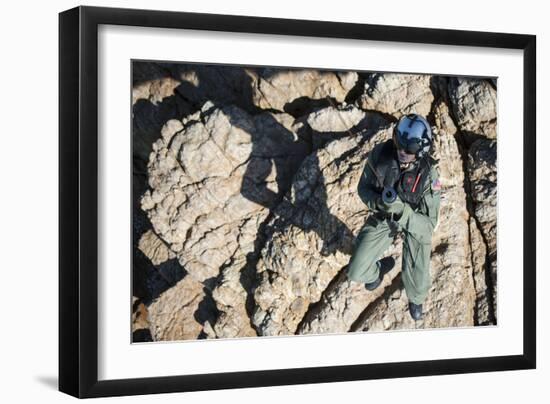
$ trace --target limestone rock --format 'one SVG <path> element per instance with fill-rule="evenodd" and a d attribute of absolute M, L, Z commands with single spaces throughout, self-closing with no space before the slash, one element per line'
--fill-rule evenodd
<path fill-rule="evenodd" d="M 132 88 L 132 106 L 139 100 L 142 99 L 150 101 L 152 104 L 156 105 L 162 101 L 163 99 L 173 95 L 175 90 L 181 83 L 181 82 L 170 77 L 166 77 L 160 79 L 152 80 L 141 83 Z"/>
<path fill-rule="evenodd" d="M 229 265 L 223 268 L 219 281 L 213 292 L 213 296 L 219 313 L 212 327 L 212 334 L 217 338 L 230 338 L 258 336 L 252 325 L 249 316 L 251 293 L 249 292 L 252 288 L 253 278 L 249 272 L 256 269 L 254 267 L 248 268 L 245 257 L 235 261 L 231 261 Z"/>
<path fill-rule="evenodd" d="M 287 186 L 294 170 L 306 153 L 306 145 L 287 127 L 292 121 L 291 117 L 281 117 L 268 113 L 251 116 L 241 109 L 231 106 L 222 108 L 206 105 L 194 118 L 187 121 L 185 128 L 171 137 L 167 136 L 158 140 L 154 145 L 148 169 L 150 188 L 142 198 L 142 209 L 146 211 L 155 231 L 177 256 L 180 263 L 197 280 L 202 281 L 218 275 L 221 267 L 231 256 L 235 259 L 252 251 L 259 226 L 267 216 L 269 208 L 278 200 Z"/>
<path fill-rule="evenodd" d="M 488 287 L 486 277 L 489 270 L 487 267 L 487 253 L 486 246 L 476 222 L 474 218 L 470 217 L 469 225 L 470 229 L 470 238 L 472 254 L 473 277 L 476 293 L 476 302 L 475 315 L 477 324 L 482 325 L 487 325 L 494 324 L 494 311 L 492 303 L 492 288 Z"/>
<path fill-rule="evenodd" d="M 132 92 L 133 130 L 132 137 L 134 172 L 141 173 L 145 171 L 152 145 L 159 137 L 162 126 L 171 119 L 180 121 L 200 110 L 206 102 L 213 102 L 217 105 L 234 105 L 249 112 L 256 112 L 257 108 L 252 101 L 252 79 L 247 70 L 240 67 L 196 64 L 163 63 L 145 62 L 134 62 L 132 66 L 133 82 Z"/>
<path fill-rule="evenodd" d="M 253 102 L 258 108 L 281 111 L 285 111 L 285 106 L 301 99 L 323 100 L 329 97 L 340 103 L 344 101 L 348 93 L 354 86 L 358 77 L 356 72 L 341 72 L 337 73 L 312 69 L 296 69 L 282 70 L 269 68 L 250 72 L 252 79 Z"/>
<path fill-rule="evenodd" d="M 497 156 L 496 141 L 484 139 L 480 139 L 473 144 L 469 150 L 468 163 L 468 173 L 472 189 L 475 211 L 475 215 L 481 226 L 482 232 L 488 244 L 489 254 L 496 254 L 496 224 L 497 212 L 496 207 L 497 187 L 496 158 Z"/>
<path fill-rule="evenodd" d="M 380 114 L 371 112 L 366 112 L 353 105 L 347 105 L 339 108 L 331 106 L 314 110 L 306 116 L 307 127 L 310 129 L 310 135 L 313 148 L 316 149 L 323 147 L 327 142 L 348 136 L 352 136 L 360 132 L 365 136 L 370 136 L 382 129 L 389 126 L 389 122 Z"/>
<path fill-rule="evenodd" d="M 496 206 L 497 200 L 497 173 L 496 169 L 497 149 L 496 140 L 485 139 L 481 138 L 474 142 L 469 150 L 467 167 L 474 208 L 474 215 L 481 231 L 482 236 L 487 249 L 488 259 L 487 267 L 490 272 L 489 280 L 492 284 L 494 312 L 496 316 L 496 306 L 497 278 L 496 274 L 497 256 L 497 210 Z"/>
<path fill-rule="evenodd" d="M 320 132 L 324 133 L 329 132 L 340 132 L 351 131 L 365 119 L 366 113 L 358 108 L 351 105 L 342 109 L 331 107 L 321 109 L 312 113 L 308 116 L 307 121 L 311 128 L 316 132 Z"/>
<path fill-rule="evenodd" d="M 373 110 L 392 115 L 397 118 L 409 113 L 416 113 L 426 116 L 430 111 L 434 97 L 430 88 L 430 75 L 391 74 L 372 74 L 368 75 L 365 81 L 364 91 L 358 102 L 362 109 L 369 110 Z"/>
<path fill-rule="evenodd" d="M 186 276 L 172 287 L 164 292 L 151 303 L 148 308 L 150 327 L 151 332 L 154 341 L 170 341 L 188 339 L 197 339 L 201 333 L 203 327 L 202 322 L 196 320 L 196 314 L 205 298 L 204 286 L 195 280 L 190 276 Z M 212 307 L 209 311 L 213 312 Z"/>
<path fill-rule="evenodd" d="M 175 255 L 165 244 L 152 230 L 150 230 L 143 234 L 139 241 L 138 247 L 151 261 L 155 265 L 159 265 L 165 262 L 170 259 L 175 257 Z"/>
<path fill-rule="evenodd" d="M 135 62 L 133 66 L 134 83 L 133 87 L 134 99 L 145 98 L 152 101 L 159 98 L 155 93 L 158 91 L 150 91 L 152 97 L 146 97 L 147 93 L 144 89 L 152 83 L 158 86 L 162 83 L 168 91 L 168 83 L 172 83 L 172 93 L 182 100 L 191 105 L 193 109 L 191 113 L 199 109 L 205 102 L 210 101 L 218 105 L 234 105 L 251 112 L 255 109 L 252 100 L 252 79 L 247 69 L 236 66 L 223 66 L 215 64 L 173 63 Z M 179 118 L 184 118 L 182 114 Z"/>
<path fill-rule="evenodd" d="M 433 148 L 433 155 L 439 162 L 438 167 L 439 169 L 440 181 L 448 187 L 458 186 L 463 187 L 464 183 L 463 161 L 460 154 L 455 136 L 457 133 L 457 129 L 452 120 L 447 106 L 444 102 L 438 101 L 434 108 L 434 115 L 435 125 L 432 129 L 434 141 Z"/>
<path fill-rule="evenodd" d="M 143 176 L 146 177 L 147 162 L 152 151 L 152 145 L 160 136 L 161 129 L 169 120 L 176 119 L 180 120 L 184 116 L 188 115 L 193 112 L 194 107 L 181 97 L 174 93 L 175 89 L 171 86 L 178 82 L 169 79 L 168 84 L 152 84 L 148 82 L 139 85 L 133 88 L 132 127 L 132 140 L 133 166 L 134 178 Z"/>
<path fill-rule="evenodd" d="M 250 324 L 246 303 L 252 281 L 246 271 L 247 257 L 255 251 L 260 226 L 267 216 L 271 207 L 281 198 L 288 185 L 294 171 L 307 152 L 309 146 L 292 131 L 295 126 L 294 118 L 285 114 L 264 113 L 253 116 L 234 106 L 219 108 L 208 102 L 201 110 L 180 121 L 170 121 L 163 127 L 159 140 L 154 144 L 148 168 L 150 189 L 142 197 L 142 209 L 146 211 L 155 231 L 162 239 L 170 254 L 174 254 L 191 277 L 211 291 L 211 303 L 216 306 L 217 316 L 208 320 L 207 330 L 200 329 L 207 337 L 235 337 L 257 335 Z M 151 258 L 161 255 L 155 248 L 157 244 L 143 242 L 143 247 Z"/>
<path fill-rule="evenodd" d="M 434 118 L 436 125 L 434 132 L 435 153 L 438 158 L 446 163 L 440 165 L 440 177 L 444 183 L 462 186 L 464 177 L 463 172 L 463 162 L 461 158 L 445 151 L 452 145 L 456 148 L 455 136 L 459 135 L 458 131 L 451 117 L 446 103 L 440 101 L 435 105 L 434 112 Z M 470 245 L 473 276 L 476 294 L 475 315 L 475 320 L 478 324 L 483 325 L 494 324 L 492 300 L 492 284 L 488 285 L 486 281 L 486 273 L 488 270 L 486 261 L 487 257 L 487 252 L 486 245 L 479 230 L 475 219 L 470 216 L 469 223 Z M 474 195 L 469 195 L 468 197 L 476 199 Z M 497 212 L 493 205 L 492 209 Z M 468 175 L 470 182 L 471 180 L 470 175 Z M 442 132 L 445 136 L 440 136 Z M 475 152 L 475 148 L 470 151 Z"/>
<path fill-rule="evenodd" d="M 297 330 L 297 334 L 323 334 L 348 332 L 364 310 L 372 303 L 381 297 L 387 287 L 389 287 L 399 274 L 401 267 L 402 238 L 397 238 L 387 251 L 382 255 L 391 256 L 395 259 L 395 266 L 384 278 L 380 286 L 373 291 L 367 290 L 364 285 L 348 280 L 345 271 L 347 267 L 342 269 L 335 281 L 332 281 L 322 294 L 321 298 L 307 313 L 301 322 Z"/>
<path fill-rule="evenodd" d="M 449 94 L 452 105 L 454 115 L 457 121 L 460 130 L 465 133 L 474 136 L 482 136 L 492 139 L 496 138 L 497 119 L 496 104 L 497 103 L 496 90 L 487 80 L 478 79 L 456 78 L 452 78 L 449 82 Z"/>

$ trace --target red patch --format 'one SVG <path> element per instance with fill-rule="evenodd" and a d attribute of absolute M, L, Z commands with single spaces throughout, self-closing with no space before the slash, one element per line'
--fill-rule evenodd
<path fill-rule="evenodd" d="M 440 183 L 439 179 L 436 179 L 432 181 L 432 185 L 431 186 L 433 191 L 441 190 L 441 181 Z"/>

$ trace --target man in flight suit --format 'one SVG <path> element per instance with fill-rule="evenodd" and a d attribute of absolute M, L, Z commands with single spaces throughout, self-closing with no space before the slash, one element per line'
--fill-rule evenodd
<path fill-rule="evenodd" d="M 374 290 L 380 285 L 385 274 L 393 268 L 395 262 L 392 257 L 379 258 L 391 244 L 398 233 L 403 233 L 402 279 L 409 302 L 409 310 L 412 318 L 418 320 L 422 318 L 422 304 L 427 296 L 431 283 L 429 268 L 430 262 L 432 234 L 439 220 L 439 212 L 441 187 L 436 166 L 437 161 L 430 156 L 432 144 L 432 134 L 430 126 L 424 118 L 416 114 L 409 114 L 401 118 L 394 129 L 392 139 L 378 145 L 369 153 L 365 167 L 358 185 L 358 192 L 360 197 L 372 213 L 359 233 L 347 271 L 348 279 L 365 284 L 367 290 Z"/>

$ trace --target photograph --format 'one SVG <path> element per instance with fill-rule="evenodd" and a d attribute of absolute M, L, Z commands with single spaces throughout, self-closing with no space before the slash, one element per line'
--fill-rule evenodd
<path fill-rule="evenodd" d="M 179 61 L 131 60 L 131 112 L 132 200 L 131 343 L 231 338 L 403 331 L 414 332 L 445 328 L 497 326 L 497 77 L 448 76 L 429 73 L 358 71 L 292 66 L 250 66 Z"/>

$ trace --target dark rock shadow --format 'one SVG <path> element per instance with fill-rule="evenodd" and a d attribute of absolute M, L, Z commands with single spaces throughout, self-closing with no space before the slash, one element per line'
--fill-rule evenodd
<path fill-rule="evenodd" d="M 187 274 L 176 259 L 172 259 L 158 265 L 154 265 L 147 256 L 144 255 L 138 247 L 139 239 L 143 233 L 152 227 L 143 211 L 134 208 L 133 217 L 133 244 L 132 267 L 132 295 L 138 298 L 147 306 L 155 299 L 168 289 L 172 287 L 183 278 Z"/>
<path fill-rule="evenodd" d="M 305 97 L 300 97 L 286 104 L 283 108 L 284 112 L 289 114 L 296 118 L 304 116 L 318 109 L 326 108 L 326 107 L 330 106 L 330 102 L 326 99 L 313 99 L 303 96 Z"/>
<path fill-rule="evenodd" d="M 152 342 L 153 340 L 151 333 L 149 329 L 145 328 L 133 331 L 132 336 L 132 342 L 134 343 L 147 342 Z"/>
<path fill-rule="evenodd" d="M 203 324 L 207 322 L 211 322 L 217 318 L 219 314 L 219 311 L 216 306 L 215 301 L 212 296 L 212 291 L 208 287 L 204 287 L 203 292 L 205 295 L 199 304 L 194 314 L 194 318 L 199 324 Z"/>

